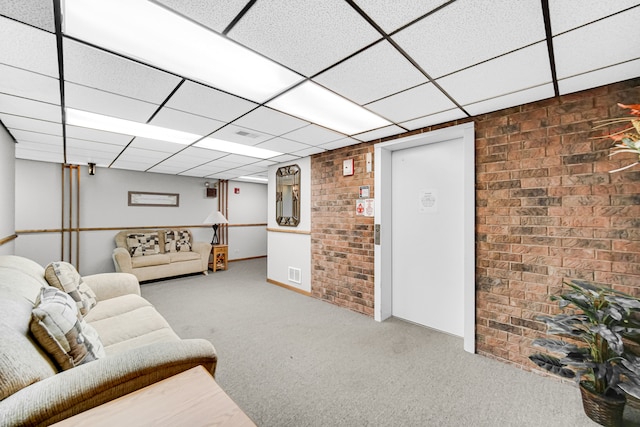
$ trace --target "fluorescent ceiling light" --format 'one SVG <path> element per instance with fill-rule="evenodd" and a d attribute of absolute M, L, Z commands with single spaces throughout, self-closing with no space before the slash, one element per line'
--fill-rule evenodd
<path fill-rule="evenodd" d="M 93 113 L 70 108 L 66 108 L 66 124 L 81 127 L 100 130 L 115 133 L 134 136 L 175 143 L 183 145 L 188 145 L 203 137 L 200 135 L 194 134 L 157 126 L 135 122 L 127 120 Z"/>
<path fill-rule="evenodd" d="M 364 108 L 334 93 L 311 81 L 307 81 L 269 102 L 267 106 L 340 132 L 351 135 L 393 124 Z"/>
<path fill-rule="evenodd" d="M 63 14 L 65 34 L 171 72 L 261 103 L 303 79 L 303 77 L 284 67 L 246 48 L 151 1 L 141 0 L 65 0 Z"/>
<path fill-rule="evenodd" d="M 268 182 L 268 178 L 259 177 L 247 176 L 241 176 L 236 179 L 241 179 L 259 182 Z"/>
<path fill-rule="evenodd" d="M 282 155 L 283 153 L 256 147 L 213 138 L 206 138 L 193 145 L 193 146 L 219 151 L 251 157 L 266 159 Z"/>

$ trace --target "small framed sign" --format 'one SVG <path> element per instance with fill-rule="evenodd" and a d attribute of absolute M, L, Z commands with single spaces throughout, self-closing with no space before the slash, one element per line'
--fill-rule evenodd
<path fill-rule="evenodd" d="M 128 206 L 154 206 L 175 207 L 179 207 L 179 194 L 175 193 L 158 193 L 152 192 L 130 191 L 128 193 Z"/>

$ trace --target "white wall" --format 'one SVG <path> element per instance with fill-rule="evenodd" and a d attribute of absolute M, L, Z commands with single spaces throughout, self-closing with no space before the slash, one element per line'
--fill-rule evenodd
<path fill-rule="evenodd" d="M 13 235 L 15 230 L 15 175 L 14 171 L 15 167 L 15 144 L 14 142 L 4 127 L 0 125 L 0 240 Z M 0 255 L 14 254 L 15 239 L 0 246 Z"/>
<path fill-rule="evenodd" d="M 80 228 L 130 228 L 142 226 L 156 226 L 191 225 L 195 240 L 211 242 L 212 230 L 210 226 L 198 227 L 212 210 L 217 209 L 217 198 L 205 198 L 204 178 L 198 178 L 102 168 L 98 168 L 95 176 L 89 176 L 86 167 L 81 167 L 81 184 Z M 61 166 L 57 164 L 22 160 L 16 160 L 16 229 L 22 230 L 45 229 L 59 229 L 61 225 Z M 117 230 L 82 231 L 80 241 L 80 274 L 89 274 L 114 271 L 111 253 L 115 245 L 113 239 Z M 240 195 L 229 194 L 229 220 L 231 224 L 244 223 L 243 211 L 251 211 L 254 218 L 262 215 L 260 222 L 266 222 L 266 186 L 262 184 L 229 182 L 229 188 L 241 187 Z M 60 235 L 56 233 L 21 234 L 16 244 L 16 254 L 29 257 L 44 265 L 52 261 L 67 258 L 60 253 Z M 265 227 L 229 228 L 230 259 L 246 257 L 267 255 L 266 232 Z M 128 206 L 128 191 L 138 191 L 176 193 L 180 194 L 178 207 Z"/>
<path fill-rule="evenodd" d="M 310 234 L 311 228 L 311 167 L 310 156 L 299 160 L 269 167 L 268 200 L 268 229 L 280 229 L 284 232 L 268 231 L 268 250 L 267 277 L 277 282 L 309 292 L 311 291 L 311 238 Z M 296 164 L 301 168 L 301 182 L 300 191 L 301 203 L 300 222 L 297 227 L 283 227 L 277 224 L 275 217 L 275 200 L 276 186 L 275 175 L 278 168 L 285 165 Z M 297 284 L 288 280 L 288 267 L 300 268 L 301 272 L 301 283 Z M 307 234 L 288 233 L 286 231 L 294 231 Z"/>

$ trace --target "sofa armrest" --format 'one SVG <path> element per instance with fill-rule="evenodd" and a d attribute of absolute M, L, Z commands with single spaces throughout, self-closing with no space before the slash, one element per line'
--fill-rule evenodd
<path fill-rule="evenodd" d="M 113 250 L 112 256 L 116 272 L 132 273 L 133 269 L 132 265 L 131 256 L 125 248 L 121 247 L 118 247 Z"/>
<path fill-rule="evenodd" d="M 102 273 L 82 277 L 83 281 L 95 292 L 97 301 L 100 301 L 124 295 L 131 294 L 141 295 L 140 286 L 137 277 L 132 274 L 126 273 Z"/>
<path fill-rule="evenodd" d="M 33 384 L 0 401 L 0 425 L 22 425 L 45 426 L 72 416 L 199 365 L 203 365 L 209 372 L 215 373 L 217 358 L 213 344 L 203 339 L 190 339 L 181 341 L 157 343 L 109 356 L 62 372 Z"/>
<path fill-rule="evenodd" d="M 201 258 L 202 266 L 202 271 L 208 271 L 208 266 L 209 258 L 211 253 L 212 245 L 207 242 L 194 242 L 192 246 L 192 251 L 199 253 Z"/>

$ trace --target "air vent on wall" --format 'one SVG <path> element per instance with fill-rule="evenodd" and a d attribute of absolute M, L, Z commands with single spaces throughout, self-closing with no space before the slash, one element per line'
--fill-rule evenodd
<path fill-rule="evenodd" d="M 300 284 L 301 282 L 301 269 L 292 267 L 288 267 L 288 280 L 292 282 Z"/>

